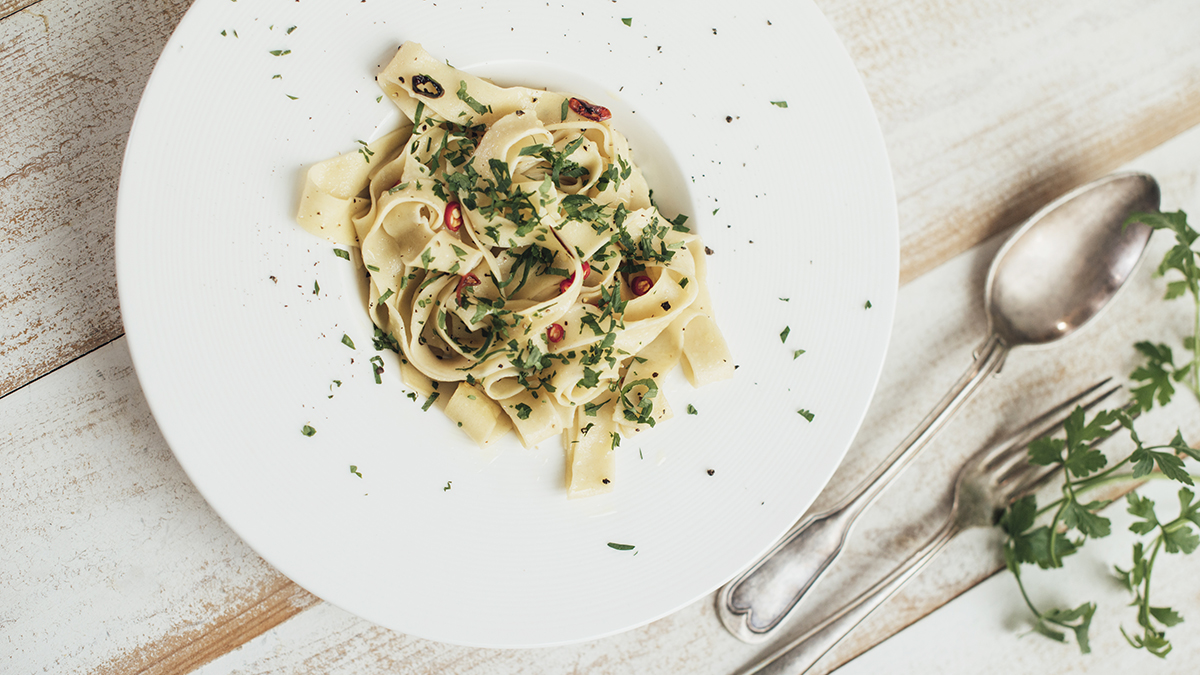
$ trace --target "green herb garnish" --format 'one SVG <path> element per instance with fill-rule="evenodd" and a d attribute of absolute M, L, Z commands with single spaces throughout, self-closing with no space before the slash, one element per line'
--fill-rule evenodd
<path fill-rule="evenodd" d="M 771 104 L 781 108 L 788 108 L 788 104 L 786 100 L 781 100 L 779 101 L 771 101 Z"/>
<path fill-rule="evenodd" d="M 311 437 L 315 435 L 316 431 L 314 428 L 306 424 L 302 428 L 301 432 L 305 437 Z"/>
<path fill-rule="evenodd" d="M 611 548 L 616 550 L 623 551 L 633 550 L 636 546 L 632 545 L 618 543 L 610 542 L 606 545 Z"/>
<path fill-rule="evenodd" d="M 790 327 L 785 327 L 779 336 L 782 343 L 786 343 L 786 341 L 790 333 Z"/>
<path fill-rule="evenodd" d="M 338 257 L 347 260 L 347 261 L 351 260 L 349 252 L 343 249 L 335 248 L 333 253 Z"/>
<path fill-rule="evenodd" d="M 632 17 L 621 18 L 622 23 L 627 26 L 631 26 L 632 21 Z"/>
<path fill-rule="evenodd" d="M 342 343 L 352 349 L 356 349 L 355 345 L 353 341 L 347 334 L 343 334 L 341 341 Z"/>
<path fill-rule="evenodd" d="M 809 422 L 812 422 L 815 416 L 812 412 L 806 409 L 801 409 L 796 411 Z"/>
<path fill-rule="evenodd" d="M 427 411 L 434 403 L 440 395 L 438 392 L 433 392 L 428 398 L 422 406 L 422 411 Z"/>

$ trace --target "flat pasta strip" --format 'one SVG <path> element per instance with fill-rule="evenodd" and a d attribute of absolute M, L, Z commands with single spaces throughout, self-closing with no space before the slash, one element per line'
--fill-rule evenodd
<path fill-rule="evenodd" d="M 695 387 L 733 376 L 730 352 L 714 320 L 706 282 L 703 244 L 689 229 L 658 212 L 625 137 L 611 125 L 609 111 L 566 94 L 521 87 L 501 87 L 436 60 L 415 43 L 405 43 L 377 79 L 382 90 L 412 123 L 354 151 L 312 166 L 297 217 L 304 229 L 340 244 L 359 247 L 368 275 L 368 312 L 377 330 L 377 341 L 400 352 L 402 380 L 424 398 L 440 391 L 445 414 L 482 447 L 513 431 L 527 448 L 559 434 L 566 453 L 569 497 L 609 493 L 616 482 L 615 456 L 621 437 L 646 431 L 674 415 L 662 389 L 665 376 L 678 364 Z"/>

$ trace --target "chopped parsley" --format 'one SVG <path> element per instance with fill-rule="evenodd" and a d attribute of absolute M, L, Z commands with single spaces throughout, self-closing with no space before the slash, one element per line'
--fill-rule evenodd
<path fill-rule="evenodd" d="M 287 55 L 291 53 L 290 48 L 285 50 L 271 50 L 269 53 L 272 55 L 277 57 Z"/>
<path fill-rule="evenodd" d="M 780 334 L 780 338 L 782 343 L 786 343 L 786 341 L 790 333 L 790 327 L 785 327 Z"/>
<path fill-rule="evenodd" d="M 356 349 L 355 345 L 353 341 L 347 334 L 343 334 L 341 341 L 342 343 L 352 349 Z"/>
<path fill-rule="evenodd" d="M 358 470 L 358 469 L 357 465 L 350 465 L 349 470 L 350 468 L 350 473 L 356 475 L 360 478 L 362 478 L 362 474 Z"/>
<path fill-rule="evenodd" d="M 290 35 L 295 29 L 296 31 L 297 26 L 291 26 L 286 30 L 286 34 Z"/>
<path fill-rule="evenodd" d="M 376 154 L 368 146 L 367 142 L 360 140 L 355 141 L 363 147 L 359 147 L 358 151 L 364 158 L 364 159 L 368 164 L 370 161 L 370 157 Z"/>
<path fill-rule="evenodd" d="M 812 422 L 815 416 L 812 412 L 806 409 L 801 409 L 796 411 L 809 422 Z"/>
<path fill-rule="evenodd" d="M 314 281 L 313 294 L 315 295 L 319 295 L 320 289 L 318 281 Z"/>
<path fill-rule="evenodd" d="M 781 108 L 788 108 L 788 104 L 786 100 L 781 100 L 779 101 L 771 101 L 771 104 Z"/>
<path fill-rule="evenodd" d="M 622 18 L 621 20 L 623 24 L 627 26 L 631 26 L 632 21 L 632 17 L 628 17 L 626 18 Z"/>
<path fill-rule="evenodd" d="M 422 411 L 427 411 L 434 403 L 440 395 L 438 392 L 433 392 L 428 398 L 422 406 Z"/>
<path fill-rule="evenodd" d="M 301 433 L 307 437 L 311 437 L 315 435 L 316 431 L 312 426 L 306 424 L 302 428 Z"/>
<path fill-rule="evenodd" d="M 868 309 L 872 308 L 872 303 L 868 300 L 867 300 L 864 305 L 864 309 Z"/>
<path fill-rule="evenodd" d="M 482 115 L 493 112 L 490 105 L 485 105 L 480 103 L 474 98 L 467 93 L 467 86 L 466 82 L 460 80 L 460 85 L 457 93 L 457 97 L 469 106 L 476 114 Z"/>
<path fill-rule="evenodd" d="M 698 413 L 697 409 L 691 404 L 688 404 L 686 410 L 687 414 L 692 415 L 697 415 Z"/>
<path fill-rule="evenodd" d="M 793 352 L 793 360 L 796 360 L 798 357 L 806 352 L 806 350 L 802 349 L 798 349 Z"/>
<path fill-rule="evenodd" d="M 348 251 L 343 249 L 335 248 L 333 253 L 338 257 L 347 260 L 347 261 L 351 260 L 350 256 Z"/>
<path fill-rule="evenodd" d="M 452 481 L 447 481 L 446 485 L 443 489 L 444 492 L 450 490 L 451 488 Z"/>
<path fill-rule="evenodd" d="M 623 544 L 619 543 L 610 542 L 606 545 L 611 548 L 620 551 L 626 551 L 635 549 L 634 545 Z"/>
<path fill-rule="evenodd" d="M 532 408 L 528 405 L 524 403 L 519 403 L 514 407 L 517 411 L 517 415 L 519 419 L 524 420 L 528 420 L 532 412 Z"/>

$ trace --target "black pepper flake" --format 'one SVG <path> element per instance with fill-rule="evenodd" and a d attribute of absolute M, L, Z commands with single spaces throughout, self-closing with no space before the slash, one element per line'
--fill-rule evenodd
<path fill-rule="evenodd" d="M 732 123 L 733 119 L 732 116 L 726 116 L 725 120 L 726 120 L 727 123 Z"/>
<path fill-rule="evenodd" d="M 669 311 L 671 308 L 669 301 L 664 301 L 661 305 L 661 306 L 665 311 Z"/>
<path fill-rule="evenodd" d="M 603 484 L 609 484 L 610 482 L 610 480 L 606 478 L 603 478 L 602 481 Z"/>
<path fill-rule="evenodd" d="M 706 255 L 713 255 L 714 251 L 709 247 L 705 245 L 705 251 Z"/>
<path fill-rule="evenodd" d="M 712 476 L 715 474 L 715 470 L 713 469 L 708 469 L 707 471 L 707 475 Z"/>

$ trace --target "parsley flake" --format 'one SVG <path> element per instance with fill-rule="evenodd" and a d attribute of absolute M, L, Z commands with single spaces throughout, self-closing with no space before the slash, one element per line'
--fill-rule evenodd
<path fill-rule="evenodd" d="M 434 403 L 440 395 L 438 392 L 433 392 L 425 402 L 422 406 L 422 411 L 427 411 Z"/>
<path fill-rule="evenodd" d="M 779 101 L 771 101 L 771 104 L 781 108 L 788 108 L 788 104 L 786 100 L 781 100 Z"/>
<path fill-rule="evenodd" d="M 636 546 L 632 545 L 618 543 L 610 542 L 606 545 L 611 548 L 620 551 L 626 551 L 633 550 Z"/>
<path fill-rule="evenodd" d="M 785 327 L 780 334 L 781 343 L 785 343 L 790 333 L 790 327 Z"/>
<path fill-rule="evenodd" d="M 812 422 L 815 416 L 812 412 L 806 409 L 801 409 L 796 411 L 809 422 Z"/>
<path fill-rule="evenodd" d="M 306 424 L 302 428 L 301 433 L 307 437 L 311 437 L 315 435 L 316 431 L 312 426 Z"/>
<path fill-rule="evenodd" d="M 358 469 L 357 465 L 350 465 L 349 470 L 350 468 L 350 473 L 356 475 L 360 478 L 362 478 L 362 474 L 358 470 Z"/>
<path fill-rule="evenodd" d="M 335 248 L 333 253 L 338 257 L 350 261 L 351 259 L 348 251 L 343 249 Z"/>
<path fill-rule="evenodd" d="M 631 26 L 632 21 L 632 17 L 628 17 L 626 18 L 622 18 L 621 20 L 623 24 L 627 26 Z"/>
<path fill-rule="evenodd" d="M 698 413 L 697 409 L 691 404 L 688 404 L 686 410 L 687 414 L 692 415 L 697 415 Z"/>
<path fill-rule="evenodd" d="M 802 349 L 798 349 L 793 352 L 793 360 L 796 360 L 798 357 L 806 352 L 806 350 Z"/>
<path fill-rule="evenodd" d="M 356 349 L 355 345 L 353 341 L 347 334 L 343 334 L 341 342 L 347 346 L 352 349 Z"/>
<path fill-rule="evenodd" d="M 287 55 L 291 53 L 290 49 L 285 50 L 273 50 L 269 52 L 272 55 L 277 57 Z"/>
<path fill-rule="evenodd" d="M 319 295 L 320 289 L 318 281 L 314 281 L 313 294 L 315 295 Z"/>

